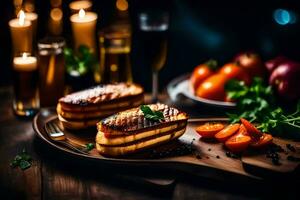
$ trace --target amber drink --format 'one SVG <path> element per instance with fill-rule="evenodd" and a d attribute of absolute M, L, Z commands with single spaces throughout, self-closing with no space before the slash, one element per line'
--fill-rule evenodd
<path fill-rule="evenodd" d="M 64 77 L 65 73 L 64 61 L 63 48 L 65 44 L 64 38 L 57 37 L 59 38 L 45 38 L 38 43 L 39 55 L 38 59 L 39 65 L 39 85 L 40 107 L 46 107 L 55 106 L 57 103 L 59 98 L 64 95 L 65 83 Z"/>

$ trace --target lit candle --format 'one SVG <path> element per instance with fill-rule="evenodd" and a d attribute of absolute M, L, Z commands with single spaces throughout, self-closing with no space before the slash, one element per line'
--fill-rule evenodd
<path fill-rule="evenodd" d="M 36 57 L 30 56 L 28 56 L 28 53 L 23 53 L 22 56 L 16 57 L 14 57 L 13 62 L 13 64 L 14 70 L 19 71 L 33 71 L 37 69 L 37 61 Z"/>
<path fill-rule="evenodd" d="M 92 51 L 95 51 L 95 44 L 96 46 L 95 39 L 95 33 L 97 18 L 97 14 L 92 12 L 86 12 L 82 9 L 81 9 L 78 14 L 75 14 L 70 17 L 73 33 L 73 37 L 76 49 L 81 45 L 85 45 L 91 48 Z"/>
<path fill-rule="evenodd" d="M 21 52 L 32 52 L 32 23 L 28 20 L 25 19 L 25 13 L 21 10 L 19 15 L 17 19 L 13 19 L 9 21 L 10 31 L 11 31 L 11 35 L 13 47 L 13 52 L 15 56 Z"/>
<path fill-rule="evenodd" d="M 37 25 L 38 15 L 36 13 L 32 12 L 26 12 L 25 15 L 25 20 L 29 20 L 32 24 L 32 29 L 33 39 L 36 39 L 36 35 Z"/>
<path fill-rule="evenodd" d="M 88 11 L 91 10 L 92 4 L 92 2 L 87 0 L 77 0 L 79 1 L 74 1 L 69 4 L 69 7 L 71 11 L 71 13 L 77 13 L 81 10 L 80 9 L 86 10 L 84 11 Z"/>

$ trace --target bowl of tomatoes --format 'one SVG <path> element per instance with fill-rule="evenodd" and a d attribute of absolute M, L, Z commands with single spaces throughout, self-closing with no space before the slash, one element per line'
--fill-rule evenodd
<path fill-rule="evenodd" d="M 182 95 L 186 97 L 196 103 L 199 104 L 217 107 L 230 108 L 235 108 L 235 102 L 228 97 L 225 88 L 226 85 L 230 80 L 235 79 L 242 81 L 247 85 L 251 83 L 252 77 L 257 76 L 263 77 L 266 69 L 264 64 L 259 55 L 251 52 L 245 52 L 237 55 L 232 61 L 228 62 L 223 65 L 219 66 L 216 60 L 209 60 L 196 66 L 191 74 L 187 74 L 179 77 L 170 82 L 167 88 L 170 97 L 173 102 L 178 102 L 178 96 Z"/>

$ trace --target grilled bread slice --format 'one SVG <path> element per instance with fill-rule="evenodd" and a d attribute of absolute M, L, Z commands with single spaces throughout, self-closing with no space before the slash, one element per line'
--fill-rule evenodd
<path fill-rule="evenodd" d="M 159 121 L 155 121 L 147 119 L 139 107 L 120 112 L 105 119 L 104 119 L 97 124 L 98 132 L 96 139 L 96 147 L 101 154 L 112 156 L 117 156 L 135 152 L 147 148 L 160 144 L 179 137 L 185 132 L 188 117 L 186 113 L 182 112 L 175 108 L 162 104 L 152 104 L 148 105 L 152 111 L 161 111 L 164 116 L 164 120 Z"/>
<path fill-rule="evenodd" d="M 143 100 L 144 96 L 143 93 L 143 89 L 140 85 L 132 83 L 118 83 L 112 84 L 101 85 L 88 89 L 73 93 L 59 99 L 59 103 L 63 111 L 70 111 L 74 112 L 79 111 L 79 112 L 86 111 L 91 111 L 106 110 L 125 107 L 129 105 L 132 102 L 139 101 Z"/>
<path fill-rule="evenodd" d="M 99 120 L 118 112 L 124 110 L 137 106 L 141 105 L 144 101 L 144 96 L 142 87 L 136 84 L 126 83 L 117 83 L 115 84 L 100 85 L 95 87 L 70 94 L 64 97 L 60 98 L 57 107 L 57 111 L 59 119 L 64 127 L 68 129 L 84 129 L 95 125 Z"/>

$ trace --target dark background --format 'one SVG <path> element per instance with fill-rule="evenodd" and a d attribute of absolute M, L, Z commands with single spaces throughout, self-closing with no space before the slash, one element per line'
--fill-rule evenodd
<path fill-rule="evenodd" d="M 151 84 L 151 72 L 146 58 L 142 53 L 142 49 L 145 48 L 139 41 L 140 37 L 137 28 L 137 14 L 143 10 L 151 8 L 154 9 L 158 8 L 168 10 L 171 17 L 169 39 L 168 59 L 165 67 L 161 70 L 160 82 L 162 88 L 172 79 L 179 75 L 190 71 L 198 64 L 210 58 L 215 58 L 222 64 L 229 61 L 236 54 L 241 51 L 248 50 L 252 50 L 258 52 L 265 60 L 278 55 L 284 55 L 300 61 L 300 7 L 298 2 L 293 0 L 277 1 L 219 1 L 215 0 L 203 1 L 175 0 L 154 0 L 150 1 L 136 0 L 129 0 L 129 9 L 131 22 L 133 26 L 132 55 L 132 65 L 134 81 L 143 84 L 149 91 Z M 11 47 L 10 34 L 8 26 L 8 21 L 14 17 L 13 1 L 1 1 L 0 13 L 0 86 L 11 84 Z M 93 0 L 93 11 L 98 13 L 98 30 L 109 24 L 113 17 L 115 6 L 115 1 L 111 0 Z M 38 39 L 47 35 L 47 25 L 50 9 L 50 0 L 36 0 L 36 7 L 35 12 L 39 14 L 38 29 Z M 280 8 L 286 9 L 295 13 L 298 19 L 295 24 L 281 25 L 277 24 L 273 17 L 274 10 Z M 70 0 L 63 0 L 64 24 L 64 30 L 63 35 L 69 42 L 71 39 L 71 31 L 69 21 L 70 14 L 68 7 Z"/>

